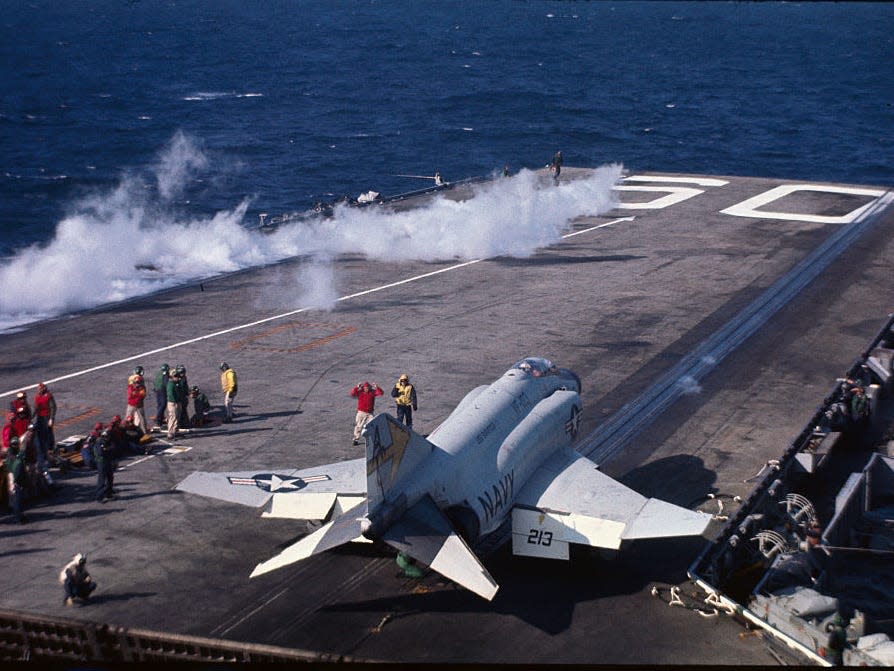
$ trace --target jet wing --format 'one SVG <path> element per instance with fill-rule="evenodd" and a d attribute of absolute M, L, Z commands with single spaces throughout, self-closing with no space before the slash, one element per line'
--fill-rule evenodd
<path fill-rule="evenodd" d="M 382 535 L 382 540 L 399 551 L 423 563 L 454 582 L 488 600 L 492 600 L 498 589 L 498 585 L 460 536 L 454 530 L 448 520 L 428 495 L 413 506 Z"/>
<path fill-rule="evenodd" d="M 590 546 L 617 549 L 624 540 L 701 535 L 711 520 L 711 515 L 689 510 L 660 500 L 645 497 L 599 471 L 595 464 L 570 448 L 563 448 L 550 457 L 533 475 L 518 494 L 512 514 L 513 552 L 517 554 L 568 559 L 568 543 L 576 543 Z"/>
<path fill-rule="evenodd" d="M 178 490 L 253 507 L 267 506 L 262 516 L 309 520 L 324 520 L 331 514 L 339 515 L 354 507 L 366 496 L 366 472 L 365 459 L 361 458 L 307 469 L 256 469 L 249 471 L 220 473 L 208 472 L 194 472 L 176 486 Z"/>

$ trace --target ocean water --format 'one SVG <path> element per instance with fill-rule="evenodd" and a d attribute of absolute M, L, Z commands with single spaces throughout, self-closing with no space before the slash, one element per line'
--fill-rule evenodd
<path fill-rule="evenodd" d="M 471 258 L 490 253 L 524 256 L 557 239 L 569 217 L 610 207 L 610 187 L 621 168 L 890 185 L 894 182 L 894 5 L 883 3 L 548 2 L 288 1 L 24 1 L 4 4 L 0 22 L 0 330 L 138 295 L 206 276 L 307 253 L 317 259 L 308 277 L 296 277 L 296 300 L 337 295 L 337 280 L 326 260 L 346 250 L 385 259 L 398 235 L 420 240 L 402 253 L 415 258 Z M 269 237 L 250 230 L 260 214 L 302 211 L 317 201 L 374 190 L 389 195 L 431 184 L 397 174 L 442 175 L 449 180 L 494 173 L 507 163 L 518 176 L 488 188 L 472 209 L 456 211 L 441 201 L 413 222 L 366 212 L 340 211 L 333 220 L 289 227 Z M 561 148 L 567 165 L 606 166 L 586 184 L 549 193 L 524 169 L 542 167 Z M 546 208 L 556 216 L 535 217 Z"/>

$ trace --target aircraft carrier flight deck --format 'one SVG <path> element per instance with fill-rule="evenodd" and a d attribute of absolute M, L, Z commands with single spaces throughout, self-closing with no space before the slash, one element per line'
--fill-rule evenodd
<path fill-rule="evenodd" d="M 687 584 L 686 570 L 705 545 L 704 539 L 648 541 L 614 558 L 595 552 L 572 553 L 571 563 L 512 556 L 505 543 L 482 560 L 501 587 L 490 603 L 430 572 L 418 580 L 403 577 L 391 554 L 369 547 L 343 547 L 249 581 L 251 570 L 307 531 L 290 520 L 262 519 L 255 510 L 173 490 L 191 472 L 304 468 L 364 456 L 350 438 L 355 406 L 347 391 L 364 379 L 386 387 L 375 409 L 394 413 L 387 392 L 401 373 L 408 372 L 419 393 L 414 430 L 432 432 L 470 389 L 492 381 L 525 355 L 543 356 L 581 376 L 583 413 L 577 449 L 630 488 L 684 507 L 717 512 L 707 495 L 746 497 L 750 478 L 785 449 L 826 393 L 891 313 L 891 260 L 894 256 L 894 194 L 888 186 L 828 184 L 779 179 L 639 172 L 626 175 L 617 186 L 618 207 L 599 216 L 576 218 L 561 241 L 527 258 L 494 257 L 470 261 L 384 262 L 347 254 L 333 260 L 340 298 L 331 309 L 273 308 L 258 299 L 310 261 L 300 257 L 27 327 L 1 336 L 0 393 L 5 404 L 19 390 L 47 381 L 58 403 L 56 439 L 89 433 L 94 423 L 124 412 L 126 377 L 138 363 L 150 379 L 161 363 L 186 365 L 189 379 L 220 404 L 218 363 L 227 360 L 239 373 L 235 422 L 214 422 L 169 442 L 159 433 L 148 454 L 123 458 L 115 475 L 116 501 L 95 502 L 95 472 L 81 468 L 57 474 L 55 494 L 26 506 L 27 525 L 0 517 L 1 608 L 29 615 L 304 651 L 309 658 L 454 663 L 528 663 L 768 665 L 780 663 L 780 654 L 729 617 L 706 618 L 653 597 L 652 588 Z M 75 552 L 85 552 L 99 588 L 89 604 L 65 608 L 57 573 Z M 562 180 L 582 179 L 589 169 L 565 168 Z M 407 209 L 437 195 L 426 192 L 400 203 Z M 460 185 L 448 197 L 463 198 L 473 185 Z"/>

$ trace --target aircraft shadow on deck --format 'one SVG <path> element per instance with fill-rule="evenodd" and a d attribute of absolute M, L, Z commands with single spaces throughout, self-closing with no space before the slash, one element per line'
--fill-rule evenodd
<path fill-rule="evenodd" d="M 694 501 L 702 501 L 710 493 L 716 493 L 715 483 L 717 479 L 716 473 L 704 467 L 704 463 L 701 458 L 682 454 L 656 460 L 630 470 L 619 479 L 624 484 L 645 496 L 659 498 L 673 504 L 690 508 Z"/>
<path fill-rule="evenodd" d="M 320 613 L 380 612 L 390 614 L 389 622 L 427 613 L 494 613 L 513 616 L 553 636 L 571 627 L 576 604 L 641 593 L 650 583 L 678 584 L 686 579 L 686 569 L 708 542 L 702 537 L 682 538 L 640 540 L 625 547 L 619 555 L 608 558 L 598 550 L 573 545 L 570 563 L 512 555 L 508 542 L 484 561 L 486 566 L 501 588 L 490 604 L 429 570 L 418 580 L 406 579 L 396 565 L 385 579 L 394 582 L 390 589 L 407 593 L 321 606 Z M 684 506 L 713 489 L 717 474 L 705 468 L 701 458 L 678 454 L 634 469 L 625 475 L 624 482 L 646 496 L 658 496 L 670 502 Z M 329 557 L 393 557 L 393 551 L 373 545 L 348 545 L 329 551 Z M 294 539 L 281 542 L 280 549 L 287 547 Z"/>
<path fill-rule="evenodd" d="M 512 555 L 508 543 L 484 562 L 501 587 L 493 602 L 487 602 L 432 572 L 417 580 L 405 579 L 395 564 L 393 573 L 394 589 L 408 590 L 412 593 L 328 605 L 320 608 L 320 612 L 379 612 L 391 614 L 390 621 L 426 613 L 494 613 L 513 616 L 553 636 L 572 627 L 575 605 L 596 600 L 637 594 L 654 582 L 676 584 L 686 579 L 686 569 L 707 541 L 698 537 L 640 541 L 624 550 L 623 554 L 611 559 L 603 558 L 595 549 L 573 546 L 571 562 L 567 563 Z M 357 554 L 359 548 L 340 549 L 334 553 Z M 376 556 L 372 548 L 361 551 L 364 555 Z"/>

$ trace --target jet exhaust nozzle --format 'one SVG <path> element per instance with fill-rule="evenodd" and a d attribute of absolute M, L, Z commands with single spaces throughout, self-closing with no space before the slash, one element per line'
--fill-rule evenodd
<path fill-rule="evenodd" d="M 371 540 L 378 540 L 396 522 L 397 522 L 407 509 L 407 498 L 405 494 L 402 494 L 393 501 L 387 501 L 374 511 L 370 511 L 369 515 L 361 523 L 361 527 L 362 535 Z"/>
<path fill-rule="evenodd" d="M 371 521 L 365 517 L 360 522 L 360 531 L 363 536 L 367 538 L 370 538 L 368 533 L 372 525 Z"/>

